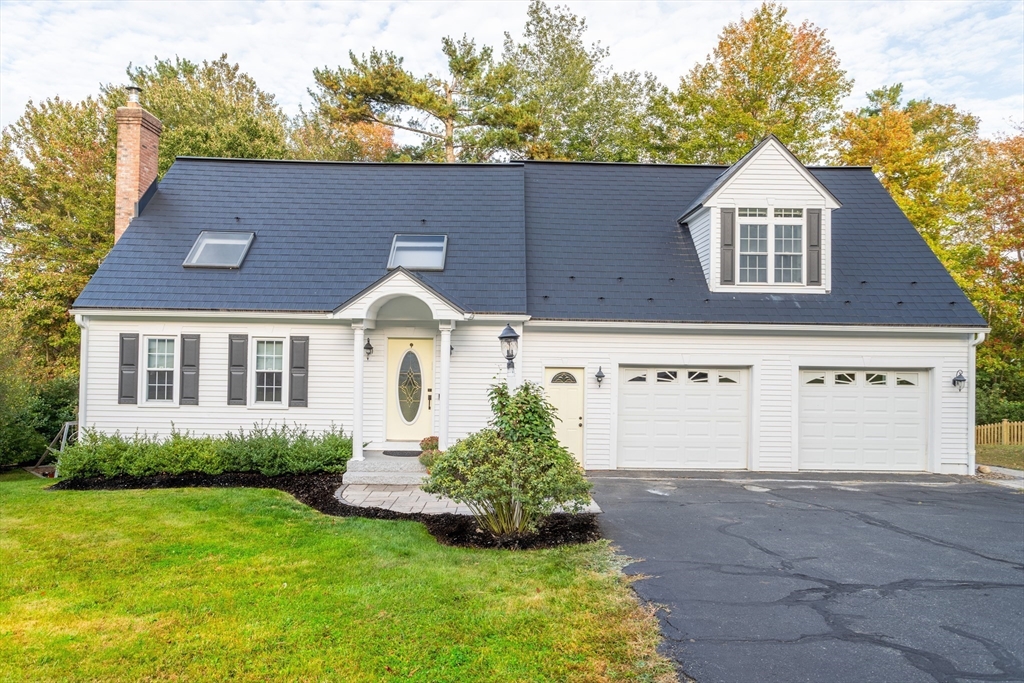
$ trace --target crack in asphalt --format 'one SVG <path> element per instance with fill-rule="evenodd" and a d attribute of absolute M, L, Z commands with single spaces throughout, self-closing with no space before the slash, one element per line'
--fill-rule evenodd
<path fill-rule="evenodd" d="M 742 520 L 726 522 L 716 528 L 719 533 L 742 542 L 775 560 L 775 571 L 739 564 L 689 563 L 727 574 L 754 576 L 784 577 L 819 584 L 815 587 L 797 589 L 780 599 L 765 604 L 804 607 L 816 612 L 830 631 L 826 633 L 804 635 L 791 639 L 751 638 L 699 638 L 675 637 L 666 632 L 666 638 L 675 642 L 708 644 L 765 643 L 788 644 L 830 641 L 864 644 L 888 649 L 900 653 L 909 664 L 940 683 L 961 683 L 965 681 L 1024 681 L 1024 664 L 1004 647 L 993 641 L 957 628 L 942 626 L 945 631 L 981 644 L 994 658 L 992 665 L 999 673 L 991 673 L 962 670 L 949 658 L 937 653 L 903 644 L 884 634 L 860 632 L 854 629 L 853 624 L 859 616 L 835 614 L 833 603 L 840 598 L 868 591 L 887 597 L 899 592 L 1024 589 L 1024 584 L 1011 584 L 998 582 L 906 579 L 879 585 L 840 582 L 796 571 L 794 563 L 808 558 L 788 558 L 755 540 L 733 530 Z M 965 552 L 971 555 L 1021 569 L 1024 565 L 1001 558 L 989 556 L 966 547 L 905 529 L 863 513 L 838 509 L 826 505 L 793 500 L 773 490 L 771 494 L 788 501 L 852 516 L 862 522 L 941 547 Z M 663 615 L 664 622 L 679 634 L 686 634 L 668 615 Z M 689 602 L 725 605 L 750 605 L 749 601 L 741 603 L 695 600 Z M 728 567 L 743 571 L 729 572 Z"/>
<path fill-rule="evenodd" d="M 684 647 L 690 644 L 794 644 L 837 641 L 883 648 L 899 654 L 908 664 L 939 683 L 964 683 L 968 681 L 1024 681 L 1024 663 L 1003 645 L 961 628 L 939 625 L 946 633 L 980 644 L 992 656 L 991 665 L 996 671 L 973 671 L 962 669 L 950 658 L 936 652 L 902 643 L 890 635 L 855 630 L 855 625 L 864 616 L 837 614 L 839 600 L 853 595 L 872 593 L 884 599 L 900 593 L 917 593 L 941 591 L 1023 590 L 1024 584 L 990 581 L 924 579 L 903 579 L 883 584 L 846 583 L 798 571 L 795 565 L 801 561 L 817 559 L 813 557 L 790 558 L 735 529 L 747 520 L 730 520 L 714 529 L 719 533 L 742 543 L 773 559 L 769 567 L 735 563 L 719 563 L 682 560 L 670 562 L 727 575 L 790 579 L 816 584 L 794 590 L 782 598 L 763 603 L 811 609 L 821 619 L 827 631 L 787 639 L 765 638 L 730 638 L 688 637 L 685 630 L 666 609 L 659 610 L 666 640 Z M 789 510 L 823 510 L 850 517 L 864 524 L 937 547 L 959 552 L 1020 571 L 1024 570 L 1024 563 L 988 554 L 967 546 L 908 529 L 866 513 L 788 497 L 774 488 L 765 498 L 775 497 Z M 693 599 L 686 603 L 749 606 L 751 601 L 728 601 Z M 683 502 L 682 507 L 710 505 L 744 505 L 749 501 Z M 930 501 L 929 507 L 942 507 L 944 503 L 956 505 L 949 501 Z M 764 499 L 759 504 L 774 507 L 779 504 Z M 898 500 L 884 500 L 883 504 L 897 504 Z M 681 656 L 674 657 L 681 668 Z"/>
<path fill-rule="evenodd" d="M 800 502 L 804 504 L 852 517 L 865 524 L 877 527 L 939 547 L 956 550 L 983 559 L 1007 565 L 1017 570 L 1024 571 L 1024 564 L 1011 560 L 982 553 L 964 545 L 942 540 L 928 535 L 902 528 L 895 524 L 872 516 L 865 513 L 837 508 L 825 504 L 803 501 L 797 501 L 773 490 L 772 495 L 787 501 L 795 503 Z"/>

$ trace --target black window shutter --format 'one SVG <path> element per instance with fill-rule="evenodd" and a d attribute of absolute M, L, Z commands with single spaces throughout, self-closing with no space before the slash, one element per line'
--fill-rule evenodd
<path fill-rule="evenodd" d="M 308 407 L 308 359 L 309 337 L 305 336 L 290 337 L 290 354 L 289 406 L 302 407 Z"/>
<path fill-rule="evenodd" d="M 118 404 L 137 404 L 138 381 L 139 345 L 139 334 L 120 334 L 119 349 Z"/>
<path fill-rule="evenodd" d="M 229 335 L 229 360 L 228 397 L 228 405 L 247 405 L 246 387 L 247 371 L 247 357 L 248 335 Z"/>
<path fill-rule="evenodd" d="M 720 283 L 724 285 L 729 284 L 735 284 L 735 208 L 722 208 L 721 213 L 721 244 Z"/>
<path fill-rule="evenodd" d="M 821 209 L 808 209 L 807 214 L 808 219 L 807 238 L 808 243 L 807 258 L 807 284 L 820 286 L 822 282 L 821 226 Z"/>
<path fill-rule="evenodd" d="M 193 334 L 182 334 L 181 339 L 180 382 L 179 405 L 198 405 L 199 356 L 200 336 Z"/>

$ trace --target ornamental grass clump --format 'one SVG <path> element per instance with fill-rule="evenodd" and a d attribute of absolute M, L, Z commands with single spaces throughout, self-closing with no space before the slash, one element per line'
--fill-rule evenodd
<path fill-rule="evenodd" d="M 579 512 L 590 503 L 590 486 L 574 456 L 558 443 L 554 431 L 555 412 L 538 385 L 527 382 L 514 392 L 504 384 L 493 387 L 489 395 L 494 416 L 490 428 L 471 435 L 453 445 L 433 461 L 429 479 L 422 489 L 453 499 L 469 507 L 481 528 L 500 538 L 513 538 L 535 532 L 540 522 L 559 507 L 568 512 Z"/>

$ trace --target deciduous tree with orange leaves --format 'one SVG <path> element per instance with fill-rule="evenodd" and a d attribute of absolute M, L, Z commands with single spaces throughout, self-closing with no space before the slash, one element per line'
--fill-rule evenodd
<path fill-rule="evenodd" d="M 679 89 L 662 103 L 661 112 L 663 118 L 661 156 L 673 162 L 731 164 L 744 155 L 752 146 L 769 134 L 774 134 L 806 164 L 820 162 L 828 153 L 828 133 L 840 116 L 840 102 L 853 88 L 822 28 L 804 20 L 799 26 L 786 21 L 787 8 L 773 2 L 765 2 L 751 16 L 725 26 L 712 55 L 681 78 Z"/>

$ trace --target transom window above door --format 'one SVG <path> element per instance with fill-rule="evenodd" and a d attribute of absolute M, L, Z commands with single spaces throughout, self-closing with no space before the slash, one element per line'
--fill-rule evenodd
<path fill-rule="evenodd" d="M 800 208 L 774 208 L 770 211 L 765 207 L 740 207 L 737 212 L 739 224 L 739 245 L 738 256 L 739 284 L 804 284 L 804 210 Z"/>

